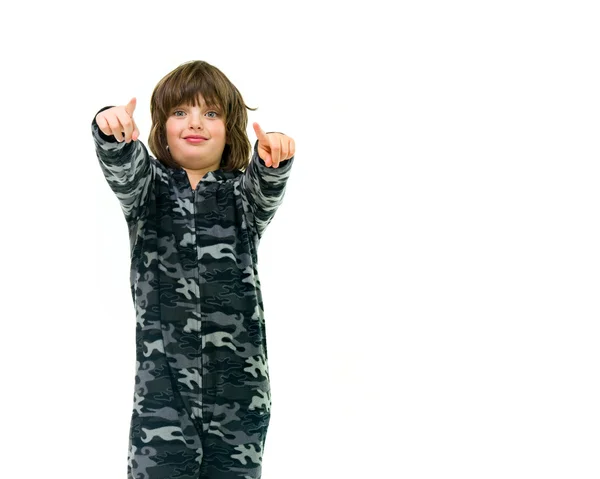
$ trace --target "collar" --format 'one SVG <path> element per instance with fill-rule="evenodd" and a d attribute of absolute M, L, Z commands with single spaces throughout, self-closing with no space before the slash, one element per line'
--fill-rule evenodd
<path fill-rule="evenodd" d="M 201 183 L 221 182 L 233 179 L 241 175 L 243 173 L 239 170 L 225 171 L 222 169 L 218 169 L 216 170 L 207 172 L 201 180 Z M 180 182 L 188 183 L 187 175 L 186 171 L 182 168 L 169 168 L 171 174 L 175 178 Z"/>

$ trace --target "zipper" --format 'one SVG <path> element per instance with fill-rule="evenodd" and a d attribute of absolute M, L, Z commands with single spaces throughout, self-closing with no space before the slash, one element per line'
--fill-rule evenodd
<path fill-rule="evenodd" d="M 200 286 L 199 259 L 196 214 L 196 208 L 197 188 L 193 190 L 193 206 L 192 210 L 193 218 L 193 227 L 194 253 L 196 258 L 194 267 L 196 275 L 197 286 L 196 293 L 196 311 L 198 319 L 198 325 L 197 330 L 199 338 L 200 350 L 198 355 L 199 361 L 199 370 L 200 398 L 199 398 L 201 414 L 201 421 L 204 421 L 204 409 L 205 383 L 203 363 L 204 339 L 202 333 L 202 320 L 200 299 L 201 301 Z"/>

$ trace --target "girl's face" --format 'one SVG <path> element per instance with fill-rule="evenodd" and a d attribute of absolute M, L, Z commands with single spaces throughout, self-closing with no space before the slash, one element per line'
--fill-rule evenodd
<path fill-rule="evenodd" d="M 199 95 L 199 106 L 180 105 L 172 109 L 166 123 L 167 144 L 171 155 L 175 161 L 185 169 L 212 171 L 218 169 L 226 142 L 226 128 L 224 118 L 218 111 L 207 107 L 201 95 Z"/>

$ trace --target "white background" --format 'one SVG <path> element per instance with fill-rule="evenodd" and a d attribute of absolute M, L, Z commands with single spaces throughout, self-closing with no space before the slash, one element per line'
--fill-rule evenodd
<path fill-rule="evenodd" d="M 2 7 L 2 235 L 2 456 L 0 477 L 125 478 L 128 429 L 133 397 L 135 353 L 135 315 L 129 289 L 129 243 L 123 214 L 97 163 L 89 124 L 99 108 L 139 99 L 135 115 L 145 145 L 150 128 L 149 98 L 158 80 L 181 63 L 199 58 L 215 65 L 233 81 L 250 107 L 248 135 L 254 144 L 253 120 L 267 131 L 282 131 L 296 139 L 296 158 L 283 202 L 262 240 L 258 253 L 267 325 L 273 406 L 264 459 L 263 479 L 397 478 L 408 479 L 598 478 L 600 473 L 599 303 L 600 241 L 599 215 L 600 37 L 596 1 L 501 1 L 337 2 L 26 2 Z"/>

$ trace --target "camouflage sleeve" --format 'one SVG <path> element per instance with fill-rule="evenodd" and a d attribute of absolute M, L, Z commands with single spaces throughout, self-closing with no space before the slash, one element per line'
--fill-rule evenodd
<path fill-rule="evenodd" d="M 250 224 L 254 224 L 259 239 L 261 238 L 266 228 L 274 216 L 283 199 L 287 181 L 289 177 L 294 157 L 280 162 L 278 168 L 267 167 L 264 161 L 259 157 L 257 147 L 259 141 L 255 141 L 253 156 L 240 181 L 242 198 L 246 210 L 251 212 Z"/>
<path fill-rule="evenodd" d="M 146 203 L 153 174 L 153 167 L 150 161 L 148 152 L 143 143 L 139 140 L 126 143 L 117 141 L 113 135 L 106 136 L 99 128 L 96 122 L 96 113 L 92 122 L 92 133 L 94 140 L 96 153 L 102 171 L 110 187 L 117 196 L 129 227 L 135 223 L 141 214 Z M 103 107 L 98 113 L 102 111 L 112 107 Z"/>

